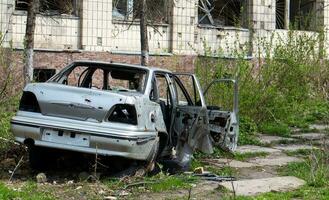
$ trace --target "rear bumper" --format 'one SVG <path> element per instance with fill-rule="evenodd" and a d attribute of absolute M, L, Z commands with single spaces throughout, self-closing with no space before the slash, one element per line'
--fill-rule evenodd
<path fill-rule="evenodd" d="M 87 153 L 111 156 L 117 156 L 139 160 L 147 160 L 155 142 L 155 140 L 157 133 L 150 131 L 143 131 L 133 130 L 133 128 L 119 129 L 114 129 L 100 123 L 79 121 L 54 117 L 44 116 L 37 113 L 23 113 L 23 116 L 18 115 L 12 118 L 11 123 L 11 128 L 17 142 L 23 143 L 27 139 L 33 139 L 36 146 L 42 146 L 51 148 L 55 148 L 80 152 Z M 81 144 L 79 143 L 75 143 L 73 139 L 69 138 L 72 142 L 69 143 L 65 140 L 58 140 L 58 136 L 56 140 L 46 139 L 44 135 L 46 130 L 62 131 L 68 133 L 73 132 L 79 135 L 87 136 L 88 143 Z"/>

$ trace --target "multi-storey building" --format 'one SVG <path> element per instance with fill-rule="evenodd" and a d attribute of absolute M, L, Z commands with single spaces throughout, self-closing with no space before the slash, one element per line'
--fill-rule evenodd
<path fill-rule="evenodd" d="M 329 0 L 173 0 L 169 0 L 155 5 L 150 10 L 158 14 L 152 17 L 152 26 L 149 26 L 148 32 L 150 52 L 155 58 L 161 56 L 160 60 L 182 60 L 186 69 L 193 70 L 193 58 L 208 51 L 215 56 L 233 57 L 236 51 L 245 50 L 247 58 L 258 55 L 259 48 L 255 48 L 258 38 L 278 38 L 283 39 L 287 37 L 289 30 L 293 30 L 297 34 L 305 34 L 317 36 L 321 30 L 325 32 L 324 36 L 328 36 L 329 18 Z M 36 55 L 35 68 L 61 67 L 72 59 L 87 59 L 116 60 L 126 62 L 138 63 L 138 55 L 140 51 L 140 38 L 138 16 L 136 7 L 137 3 L 132 0 L 40 0 L 40 11 L 36 20 L 35 43 Z M 13 48 L 18 50 L 23 49 L 23 45 L 26 25 L 26 16 L 27 0 L 0 0 L 0 30 L 5 47 L 11 44 Z M 328 46 L 328 40 L 324 39 L 323 47 Z"/>

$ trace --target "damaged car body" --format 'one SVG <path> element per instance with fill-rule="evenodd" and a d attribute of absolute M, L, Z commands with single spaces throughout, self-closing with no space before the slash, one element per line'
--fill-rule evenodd
<path fill-rule="evenodd" d="M 88 61 L 76 61 L 62 70 L 45 83 L 30 83 L 24 89 L 17 114 L 12 118 L 11 127 L 15 140 L 35 149 L 42 147 L 109 156 L 116 156 L 136 160 L 151 162 L 157 159 L 169 159 L 174 160 L 181 165 L 188 165 L 194 151 L 199 150 L 206 153 L 212 153 L 214 145 L 229 151 L 234 151 L 237 145 L 238 133 L 238 122 L 237 81 L 229 79 L 222 79 L 213 81 L 210 86 L 227 82 L 234 83 L 234 109 L 230 111 L 220 110 L 219 106 L 207 106 L 199 81 L 194 74 L 176 74 L 163 69 L 124 64 Z M 30 156 L 37 152 L 30 150 Z"/>

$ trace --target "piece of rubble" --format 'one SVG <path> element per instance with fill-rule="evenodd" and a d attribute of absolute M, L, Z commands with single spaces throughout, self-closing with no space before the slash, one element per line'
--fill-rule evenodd
<path fill-rule="evenodd" d="M 39 173 L 39 175 L 38 173 L 36 177 L 37 183 L 46 183 L 47 182 L 47 178 L 45 174 L 46 173 Z"/>
<path fill-rule="evenodd" d="M 305 181 L 295 177 L 291 176 L 286 176 L 284 177 L 277 177 L 267 178 L 257 179 L 243 180 L 230 182 L 226 182 L 220 183 L 220 185 L 231 191 L 235 191 L 236 195 L 251 196 L 263 193 L 271 192 L 272 191 L 283 192 L 293 190 L 298 188 L 305 184 Z"/>
<path fill-rule="evenodd" d="M 292 135 L 292 137 L 305 140 L 321 140 L 326 138 L 326 134 L 320 133 L 304 133 L 302 134 L 296 134 Z"/>
<path fill-rule="evenodd" d="M 280 152 L 280 150 L 272 148 L 258 146 L 250 145 L 242 145 L 244 146 L 239 146 L 237 147 L 236 152 L 241 153 L 258 153 L 262 152 L 271 153 Z"/>
<path fill-rule="evenodd" d="M 204 172 L 204 168 L 202 167 L 198 167 L 194 169 L 194 173 L 197 174 L 203 174 Z"/>

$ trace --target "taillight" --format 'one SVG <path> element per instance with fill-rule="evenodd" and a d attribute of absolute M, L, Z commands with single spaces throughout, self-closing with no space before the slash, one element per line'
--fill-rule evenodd
<path fill-rule="evenodd" d="M 123 104 L 117 104 L 114 106 L 115 107 L 111 109 L 112 111 L 108 119 L 111 122 L 115 122 L 124 123 L 128 124 L 137 125 L 137 119 L 136 110 L 134 106 L 133 105 Z"/>
<path fill-rule="evenodd" d="M 31 92 L 23 92 L 23 95 L 20 102 L 19 109 L 19 110 L 24 111 L 32 112 L 36 112 L 40 113 L 41 112 L 40 109 L 39 104 L 35 95 Z"/>

